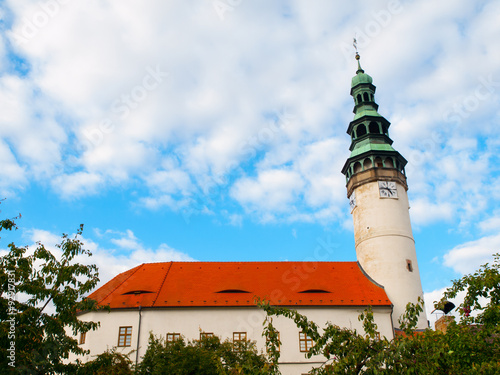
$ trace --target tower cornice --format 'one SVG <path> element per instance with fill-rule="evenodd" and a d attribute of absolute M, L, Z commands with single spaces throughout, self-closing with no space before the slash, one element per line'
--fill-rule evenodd
<path fill-rule="evenodd" d="M 397 182 L 403 186 L 405 190 L 408 190 L 407 180 L 405 175 L 401 172 L 395 169 L 379 168 L 371 168 L 364 171 L 360 172 L 356 174 L 348 181 L 347 186 L 347 196 L 349 197 L 356 188 L 360 186 L 371 182 L 380 181 L 393 181 Z"/>

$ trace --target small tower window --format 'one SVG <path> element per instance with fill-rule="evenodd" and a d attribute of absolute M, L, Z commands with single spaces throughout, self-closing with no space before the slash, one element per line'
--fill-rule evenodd
<path fill-rule="evenodd" d="M 363 169 L 366 170 L 372 168 L 372 163 L 371 159 L 368 158 L 364 160 L 363 165 Z"/>
<path fill-rule="evenodd" d="M 361 172 L 362 168 L 361 164 L 359 163 L 361 162 L 356 162 L 354 165 L 354 173 L 356 173 Z"/>
<path fill-rule="evenodd" d="M 359 124 L 356 130 L 356 134 L 358 138 L 367 133 L 366 126 L 363 124 Z"/>
<path fill-rule="evenodd" d="M 384 164 L 385 162 L 385 167 L 388 168 L 394 168 L 394 166 L 393 162 L 391 158 L 386 158 Z"/>
<path fill-rule="evenodd" d="M 366 102 L 370 101 L 368 93 L 364 92 L 366 93 L 363 93 L 363 98 L 365 102 L 366 100 Z"/>
<path fill-rule="evenodd" d="M 412 261 L 408 259 L 406 259 L 407 268 L 409 272 L 413 272 L 413 270 Z"/>
<path fill-rule="evenodd" d="M 375 167 L 380 168 L 384 167 L 383 166 L 382 159 L 380 157 L 376 157 L 378 158 L 375 158 L 374 163 L 375 163 Z"/>
<path fill-rule="evenodd" d="M 388 128 L 386 124 L 382 124 L 383 134 L 388 135 Z"/>
<path fill-rule="evenodd" d="M 375 134 L 380 134 L 380 128 L 377 122 L 371 121 L 369 125 L 369 132 Z"/>
<path fill-rule="evenodd" d="M 357 104 L 360 104 L 362 102 L 362 98 L 361 94 L 359 94 L 356 96 L 357 100 Z"/>

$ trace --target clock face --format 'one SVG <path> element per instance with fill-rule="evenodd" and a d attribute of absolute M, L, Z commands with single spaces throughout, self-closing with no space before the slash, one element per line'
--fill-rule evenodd
<path fill-rule="evenodd" d="M 398 198 L 398 195 L 396 183 L 393 181 L 380 181 L 378 182 L 379 186 L 379 190 L 380 196 L 382 198 Z"/>
<path fill-rule="evenodd" d="M 353 192 L 349 198 L 349 202 L 351 211 L 352 212 L 356 206 L 356 204 L 355 193 Z"/>

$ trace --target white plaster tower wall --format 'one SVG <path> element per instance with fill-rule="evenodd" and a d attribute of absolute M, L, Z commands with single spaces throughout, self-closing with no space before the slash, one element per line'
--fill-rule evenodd
<path fill-rule="evenodd" d="M 352 211 L 354 226 L 355 242 L 357 258 L 360 264 L 368 275 L 378 283 L 384 286 L 389 298 L 394 305 L 393 317 L 396 327 L 398 318 L 404 313 L 405 307 L 408 302 L 416 303 L 419 296 L 423 298 L 423 294 L 416 254 L 415 242 L 412 234 L 407 193 L 405 187 L 396 181 L 397 193 L 397 198 L 381 198 L 378 181 L 372 181 L 359 186 L 354 191 L 357 206 Z M 421 314 L 418 328 L 423 329 L 427 327 L 427 320 L 425 314 Z"/>

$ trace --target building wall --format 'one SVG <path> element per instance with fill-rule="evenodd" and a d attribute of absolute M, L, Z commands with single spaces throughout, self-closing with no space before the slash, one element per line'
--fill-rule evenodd
<path fill-rule="evenodd" d="M 150 331 L 155 335 L 165 337 L 167 333 L 180 333 L 185 339 L 192 340 L 199 339 L 200 331 L 207 332 L 212 332 L 223 340 L 227 338 L 233 339 L 233 332 L 247 332 L 247 338 L 256 342 L 258 349 L 265 351 L 265 339 L 262 335 L 263 323 L 266 314 L 261 310 L 253 307 L 218 307 L 216 308 L 175 308 L 166 309 L 162 308 L 142 310 L 141 329 L 139 343 L 139 358 L 146 352 Z M 82 348 L 91 350 L 90 355 L 79 358 L 84 361 L 91 360 L 93 356 L 118 345 L 119 326 L 132 326 L 131 347 L 118 348 L 118 351 L 126 354 L 137 348 L 137 340 L 139 317 L 139 310 L 115 310 L 111 312 L 94 312 L 82 314 L 79 319 L 86 320 L 99 321 L 101 325 L 97 331 L 87 332 L 86 341 Z M 282 343 L 281 348 L 280 368 L 283 375 L 307 373 L 314 365 L 319 366 L 324 360 L 322 356 L 316 356 L 310 359 L 305 359 L 305 353 L 301 353 L 299 349 L 299 330 L 291 320 L 281 317 L 274 317 L 273 323 L 280 333 Z M 347 307 L 330 308 L 326 307 L 303 307 L 296 309 L 321 327 L 328 321 L 340 326 L 355 329 L 359 332 L 363 332 L 361 322 L 358 321 L 358 316 L 365 308 Z M 373 308 L 375 320 L 382 336 L 393 338 L 390 306 Z M 135 352 L 129 357 L 135 362 Z"/>
<path fill-rule="evenodd" d="M 403 313 L 408 302 L 416 303 L 419 296 L 423 298 L 423 293 L 416 255 L 415 242 L 413 238 L 409 212 L 409 204 L 406 190 L 398 181 L 396 184 L 398 192 L 398 199 L 380 198 L 378 180 L 361 185 L 355 189 L 355 194 L 357 207 L 353 211 L 356 250 L 358 261 L 368 275 L 379 284 L 383 285 L 388 296 L 394 305 L 394 323 L 396 327 L 398 319 Z M 424 329 L 428 327 L 425 312 L 420 317 L 418 328 Z M 411 261 L 411 272 L 408 267 L 408 261 Z"/>

